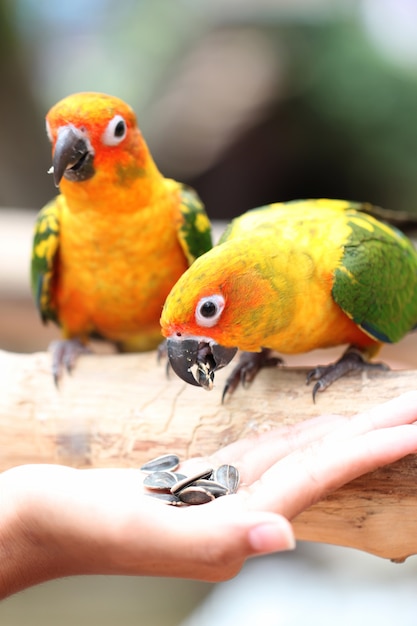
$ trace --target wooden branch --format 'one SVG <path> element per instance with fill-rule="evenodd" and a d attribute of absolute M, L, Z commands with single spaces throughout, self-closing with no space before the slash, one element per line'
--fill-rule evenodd
<path fill-rule="evenodd" d="M 209 393 L 182 383 L 174 374 L 167 378 L 164 365 L 158 365 L 155 353 L 127 355 L 94 355 L 81 357 L 73 374 L 63 377 L 59 390 L 55 388 L 50 371 L 50 355 L 42 353 L 28 355 L 0 352 L 0 470 L 24 463 L 62 463 L 85 467 L 136 467 L 152 457 L 168 452 L 176 452 L 182 458 L 210 454 L 223 445 L 254 432 L 266 430 L 283 423 L 293 423 L 323 413 L 352 414 L 416 388 L 417 374 L 413 371 L 395 371 L 349 376 L 318 396 L 316 405 L 312 403 L 311 388 L 305 385 L 305 369 L 264 370 L 250 388 L 250 393 L 240 388 L 225 404 L 221 404 L 221 391 L 227 371 L 216 374 L 216 388 Z M 400 560 L 417 552 L 417 455 L 412 455 L 396 463 L 361 477 L 335 492 L 300 515 L 294 522 L 298 538 L 354 547 L 385 557 Z"/>

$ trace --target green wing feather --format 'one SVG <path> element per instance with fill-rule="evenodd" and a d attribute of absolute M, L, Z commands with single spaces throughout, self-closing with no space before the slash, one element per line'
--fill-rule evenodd
<path fill-rule="evenodd" d="M 36 221 L 33 244 L 31 266 L 31 284 L 33 296 L 43 322 L 50 320 L 54 321 L 58 324 L 57 315 L 52 300 L 52 284 L 54 277 L 54 268 L 59 246 L 59 211 L 56 199 L 46 205 L 39 213 Z"/>
<path fill-rule="evenodd" d="M 417 253 L 409 239 L 398 230 L 355 210 L 346 210 L 346 217 L 351 233 L 346 243 L 340 265 L 336 270 L 332 292 L 335 301 L 358 326 L 374 339 L 384 342 L 396 342 L 417 326 Z"/>
<path fill-rule="evenodd" d="M 182 221 L 179 227 L 178 237 L 185 254 L 190 265 L 198 257 L 212 248 L 212 244 L 211 225 L 204 208 L 203 204 L 196 193 L 192 188 L 185 185 L 181 185 L 181 209 Z"/>
<path fill-rule="evenodd" d="M 334 300 L 351 319 L 365 332 L 373 338 L 382 342 L 396 342 L 417 326 L 417 253 L 409 239 L 393 226 L 388 225 L 374 218 L 373 214 L 388 221 L 393 218 L 391 213 L 369 204 L 346 201 L 322 199 L 314 199 L 272 204 L 254 209 L 233 220 L 226 229 L 221 238 L 219 243 L 241 236 L 256 229 L 260 232 L 265 222 L 266 233 L 270 232 L 271 220 L 276 224 L 278 229 L 292 219 L 292 209 L 301 210 L 332 208 L 343 213 L 350 230 L 350 234 L 344 246 L 340 264 L 335 271 L 332 293 Z"/>

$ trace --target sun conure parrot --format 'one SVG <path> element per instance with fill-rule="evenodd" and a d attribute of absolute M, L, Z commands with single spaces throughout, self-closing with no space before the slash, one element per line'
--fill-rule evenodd
<path fill-rule="evenodd" d="M 271 351 L 287 354 L 303 353 L 314 349 L 349 344 L 347 351 L 336 363 L 314 369 L 308 376 L 308 381 L 317 379 L 312 397 L 349 371 L 384 365 L 368 362 L 385 342 L 397 342 L 417 325 L 417 254 L 411 242 L 399 231 L 363 212 L 373 208 L 369 205 L 337 200 L 318 199 L 273 204 L 249 211 L 231 222 L 217 246 L 199 258 L 182 276 L 171 291 L 165 303 L 161 319 L 162 332 L 167 339 L 168 358 L 173 369 L 186 382 L 209 389 L 213 386 L 214 372 L 229 363 L 238 349 L 245 351 L 239 363 L 227 381 L 224 393 L 231 393 L 240 382 L 251 382 L 261 367 L 279 362 L 271 356 Z"/>
<path fill-rule="evenodd" d="M 172 286 L 195 258 L 212 247 L 211 228 L 202 203 L 192 189 L 165 177 L 159 172 L 137 125 L 134 111 L 120 99 L 100 93 L 79 93 L 66 97 L 51 108 L 46 117 L 47 134 L 52 144 L 53 164 L 51 170 L 61 193 L 42 209 L 38 216 L 34 235 L 32 265 L 32 290 L 43 321 L 54 320 L 62 329 L 63 341 L 57 342 L 53 351 L 53 375 L 58 380 L 63 366 L 71 369 L 77 355 L 84 350 L 89 337 L 98 337 L 113 341 L 121 350 L 136 351 L 153 349 L 162 341 L 159 320 L 164 301 Z"/>

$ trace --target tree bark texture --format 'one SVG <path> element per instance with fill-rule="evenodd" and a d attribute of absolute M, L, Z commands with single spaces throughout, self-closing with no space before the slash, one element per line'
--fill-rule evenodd
<path fill-rule="evenodd" d="M 167 376 L 165 364 L 158 364 L 155 353 L 124 355 L 105 354 L 80 357 L 73 373 L 64 375 L 58 388 L 53 384 L 49 353 L 19 354 L 0 351 L 0 470 L 27 463 L 61 463 L 84 467 L 138 467 L 147 460 L 164 453 L 175 452 L 183 459 L 212 453 L 221 446 L 252 433 L 266 431 L 280 424 L 293 423 L 326 413 L 350 415 L 416 388 L 417 375 L 415 371 L 372 372 L 348 376 L 334 384 L 313 403 L 310 386 L 305 385 L 306 368 L 287 368 L 264 370 L 248 390 L 240 389 L 222 405 L 221 388 L 230 369 L 216 373 L 216 387 L 210 392 L 185 384 L 173 374 Z M 411 455 L 402 460 L 356 479 L 299 515 L 294 522 L 297 538 L 358 548 L 384 557 L 401 560 L 417 552 L 417 455 Z"/>

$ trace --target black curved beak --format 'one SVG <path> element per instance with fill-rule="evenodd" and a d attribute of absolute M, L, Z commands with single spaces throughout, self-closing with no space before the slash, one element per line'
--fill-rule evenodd
<path fill-rule="evenodd" d="M 54 182 L 57 188 L 63 177 L 73 181 L 80 181 L 88 179 L 94 174 L 93 161 L 93 156 L 86 138 L 78 129 L 73 126 L 69 125 L 59 129 L 58 136 L 53 156 L 53 169 Z"/>
<path fill-rule="evenodd" d="M 195 339 L 186 339 L 180 340 L 169 338 L 167 341 L 167 352 L 170 365 L 176 374 L 184 381 L 195 386 L 201 386 L 207 389 L 211 389 L 213 384 L 214 376 L 214 372 L 227 365 L 233 358 L 237 352 L 237 348 L 227 348 L 214 343 L 209 343 Z M 195 365 L 197 366 L 198 380 L 194 377 L 191 369 Z"/>

